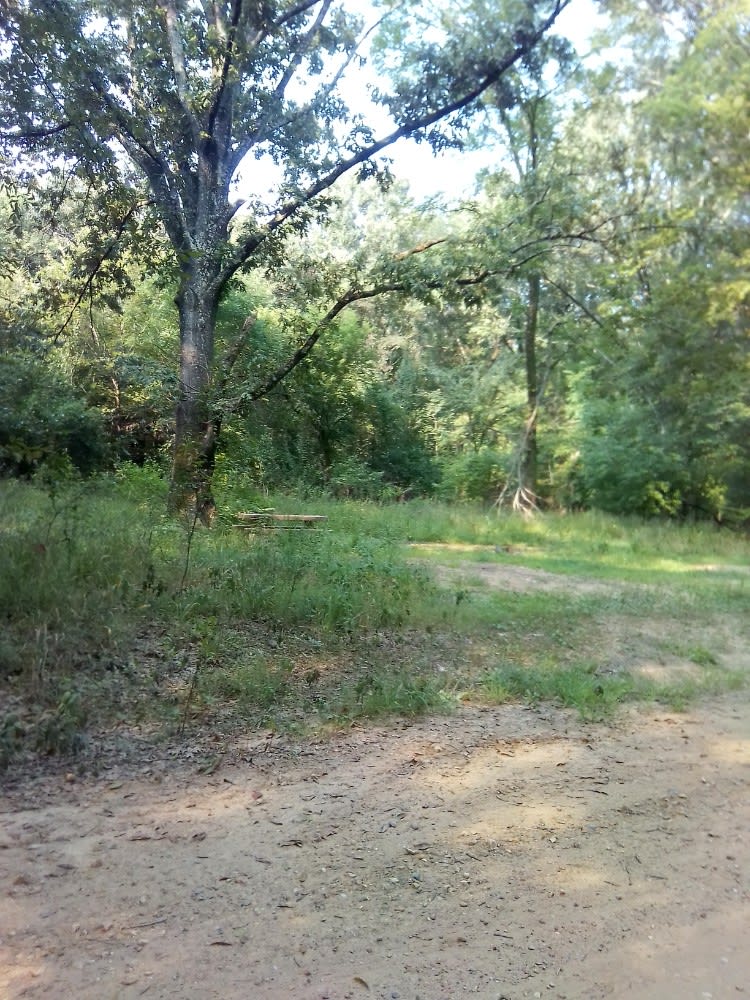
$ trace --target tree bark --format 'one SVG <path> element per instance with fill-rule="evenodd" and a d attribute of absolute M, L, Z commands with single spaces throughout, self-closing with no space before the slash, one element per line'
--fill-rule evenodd
<path fill-rule="evenodd" d="M 179 400 L 176 412 L 175 439 L 169 502 L 172 510 L 188 513 L 207 524 L 211 523 L 216 509 L 211 486 L 222 419 L 213 412 L 211 393 L 213 377 L 215 329 L 219 295 L 216 280 L 219 268 L 211 265 L 211 256 L 207 255 L 190 257 L 183 265 L 180 287 L 176 300 L 179 312 L 180 332 Z"/>
<path fill-rule="evenodd" d="M 520 466 L 520 487 L 532 500 L 537 495 L 537 467 L 538 461 L 537 438 L 538 388 L 538 376 L 536 350 L 541 282 L 540 274 L 532 274 L 528 280 L 528 297 L 524 335 L 524 350 L 526 381 L 527 415 L 524 433 Z"/>

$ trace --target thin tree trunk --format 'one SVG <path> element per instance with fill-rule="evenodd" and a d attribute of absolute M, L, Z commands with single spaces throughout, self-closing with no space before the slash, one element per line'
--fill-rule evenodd
<path fill-rule="evenodd" d="M 524 433 L 520 470 L 520 489 L 535 499 L 537 492 L 537 424 L 538 402 L 538 376 L 536 351 L 541 281 L 540 276 L 536 274 L 528 278 L 528 298 L 524 339 L 524 349 L 526 380 L 527 408 L 527 420 Z"/>

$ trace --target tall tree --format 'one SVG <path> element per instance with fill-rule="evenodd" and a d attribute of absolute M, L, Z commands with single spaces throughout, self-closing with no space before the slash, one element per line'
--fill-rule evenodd
<path fill-rule="evenodd" d="M 631 47 L 632 65 L 627 66 L 623 48 L 619 65 L 610 71 L 610 84 L 624 92 L 625 106 L 619 118 L 628 125 L 612 149 L 610 186 L 614 198 L 629 200 L 640 189 L 638 217 L 618 245 L 615 261 L 599 268 L 599 312 L 605 337 L 583 383 L 581 470 L 589 501 L 616 510 L 708 514 L 739 518 L 750 502 L 748 303 L 750 288 L 747 278 L 748 100 L 750 73 L 748 42 L 749 0 L 659 0 L 607 0 Z M 606 94 L 605 120 L 610 123 L 618 95 Z"/>
<path fill-rule="evenodd" d="M 489 255 L 504 263 L 506 276 L 495 296 L 496 306 L 510 317 L 510 345 L 522 358 L 525 395 L 523 423 L 501 497 L 523 509 L 535 506 L 538 500 L 539 450 L 538 432 L 544 398 L 549 395 L 551 374 L 567 349 L 571 311 L 585 315 L 576 287 L 582 275 L 578 259 L 611 233 L 612 221 L 589 183 L 586 197 L 577 146 L 564 119 L 572 117 L 565 106 L 576 72 L 573 49 L 563 40 L 548 37 L 536 50 L 534 58 L 512 72 L 502 88 L 492 88 L 485 99 L 493 132 L 499 132 L 501 159 L 497 169 L 486 176 L 479 211 Z M 550 67 L 557 69 L 554 80 Z"/>
<path fill-rule="evenodd" d="M 325 211 L 326 197 L 340 177 L 354 171 L 377 172 L 376 157 L 403 137 L 423 135 L 434 145 L 455 140 L 479 97 L 530 56 L 570 0 L 466 0 L 451 14 L 451 38 L 438 27 L 395 53 L 393 92 L 373 94 L 391 115 L 392 125 L 380 139 L 360 113 L 351 113 L 343 97 L 345 74 L 363 56 L 364 23 L 336 0 L 157 0 L 153 5 L 126 0 L 43 0 L 0 3 L 0 131 L 7 156 L 15 155 L 33 172 L 64 158 L 123 202 L 123 225 L 146 192 L 147 210 L 166 232 L 179 271 L 180 387 L 172 480 L 172 504 L 208 516 L 212 507 L 211 480 L 222 417 L 211 405 L 212 384 L 225 384 L 240 345 L 216 361 L 215 328 L 219 302 L 233 276 L 241 269 L 280 256 L 284 234 Z M 267 154 L 281 167 L 283 179 L 272 205 L 237 196 L 236 182 L 243 165 Z M 392 5 L 408 18 L 422 5 Z"/>

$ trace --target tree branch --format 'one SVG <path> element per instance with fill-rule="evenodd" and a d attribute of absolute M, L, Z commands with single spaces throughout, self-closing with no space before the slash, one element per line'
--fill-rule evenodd
<path fill-rule="evenodd" d="M 252 312 L 246 319 L 236 339 L 228 349 L 221 365 L 221 373 L 216 385 L 216 391 L 220 394 L 224 394 L 234 367 L 246 345 L 249 332 L 257 321 L 257 316 Z"/>
<path fill-rule="evenodd" d="M 401 139 L 422 131 L 451 115 L 471 105 L 502 77 L 533 48 L 554 23 L 558 16 L 572 0 L 556 0 L 552 13 L 537 28 L 535 32 L 516 45 L 483 79 L 463 95 L 432 111 L 403 124 L 382 139 L 369 144 L 350 157 L 342 161 L 303 191 L 295 199 L 280 207 L 263 228 L 238 246 L 234 254 L 227 263 L 218 280 L 219 288 L 234 274 L 268 237 L 278 230 L 302 208 L 331 187 L 339 178 L 372 158 Z"/>
<path fill-rule="evenodd" d="M 301 363 L 307 358 L 328 326 L 346 308 L 356 302 L 367 300 L 387 293 L 403 293 L 409 291 L 409 284 L 403 281 L 393 281 L 378 284 L 366 289 L 351 287 L 341 295 L 316 325 L 312 332 L 294 353 L 291 358 L 248 393 L 242 394 L 228 412 L 236 412 L 244 403 L 257 401 L 267 395 Z M 502 272 L 486 269 L 476 274 L 447 281 L 436 279 L 425 284 L 431 290 L 437 291 L 452 284 L 460 288 L 481 284 L 493 275 Z M 441 238 L 420 245 L 408 251 L 400 253 L 393 258 L 399 261 L 424 252 L 447 241 Z"/>
<path fill-rule="evenodd" d="M 545 276 L 546 283 L 558 290 L 561 294 L 571 302 L 600 328 L 604 328 L 604 323 L 574 295 L 565 287 Z"/>
<path fill-rule="evenodd" d="M 219 83 L 209 111 L 207 131 L 212 135 L 216 120 L 220 113 L 227 90 L 227 84 L 234 57 L 236 37 L 242 13 L 242 0 L 233 0 L 229 29 L 222 25 L 222 30 L 225 34 L 225 51 L 219 78 Z M 218 27 L 218 17 L 215 22 Z"/>
<path fill-rule="evenodd" d="M 0 139 L 7 140 L 13 142 L 30 142 L 35 140 L 52 136 L 58 134 L 76 126 L 72 121 L 66 121 L 56 126 L 51 126 L 47 128 L 32 128 L 21 130 L 17 132 L 0 132 Z"/>
<path fill-rule="evenodd" d="M 177 10 L 174 0 L 161 0 L 160 5 L 164 11 L 166 32 L 179 102 L 184 113 L 189 122 L 195 148 L 197 149 L 200 129 L 190 104 L 190 97 L 184 49 L 177 23 Z"/>
<path fill-rule="evenodd" d="M 161 0 L 160 5 L 164 13 L 167 39 L 169 44 L 172 63 L 178 95 L 184 111 L 190 115 L 190 110 L 188 102 L 189 93 L 188 82 L 185 64 L 185 54 L 177 24 L 177 12 L 174 0 Z"/>
<path fill-rule="evenodd" d="M 297 16 L 305 12 L 318 4 L 322 0 L 301 0 L 303 1 L 295 5 L 282 15 L 273 23 L 273 27 L 277 29 L 281 27 Z"/>
<path fill-rule="evenodd" d="M 237 146 L 232 155 L 231 170 L 233 174 L 241 162 L 251 149 L 270 139 L 273 133 L 286 128 L 314 110 L 321 102 L 333 92 L 347 68 L 356 55 L 361 44 L 382 20 L 382 17 L 359 41 L 328 83 L 317 92 L 310 102 L 297 109 L 294 113 L 270 126 L 274 113 L 274 108 L 272 104 L 250 134 L 245 137 Z M 300 65 L 309 46 L 330 8 L 332 0 L 322 0 L 323 6 L 301 46 L 282 75 L 274 91 L 274 96 L 277 101 L 282 101 L 289 85 Z M 322 1 L 315 0 L 315 3 L 307 3 L 305 10 Z"/>
<path fill-rule="evenodd" d="M 95 263 L 66 318 L 53 335 L 53 343 L 56 344 L 70 323 L 74 315 L 87 293 L 91 291 L 95 278 L 105 261 L 113 251 L 126 228 L 128 223 L 141 204 L 136 201 L 130 208 L 118 226 L 112 238 L 108 243 L 105 249 Z"/>

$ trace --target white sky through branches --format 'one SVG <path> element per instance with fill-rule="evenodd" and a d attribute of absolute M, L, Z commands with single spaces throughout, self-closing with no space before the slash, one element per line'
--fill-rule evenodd
<path fill-rule="evenodd" d="M 469 196 L 474 192 L 476 173 L 499 163 L 503 151 L 497 147 L 462 151 L 450 149 L 435 155 L 426 142 L 420 143 L 404 138 L 383 154 L 392 161 L 391 169 L 397 181 L 407 181 L 412 196 L 418 201 L 437 196 L 449 201 Z M 571 40 L 580 54 L 586 53 L 593 32 L 602 26 L 603 18 L 596 8 L 594 0 L 574 0 L 557 21 L 555 31 Z M 369 68 L 363 70 L 352 70 L 346 75 L 345 92 L 353 112 L 362 112 L 378 136 L 391 131 L 393 124 L 383 109 L 373 105 L 366 90 L 374 81 Z M 236 188 L 241 197 L 258 196 L 262 198 L 279 183 L 280 171 L 270 160 L 251 161 L 242 166 Z M 359 0 L 358 8 L 371 7 L 366 0 Z"/>

